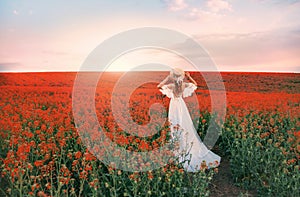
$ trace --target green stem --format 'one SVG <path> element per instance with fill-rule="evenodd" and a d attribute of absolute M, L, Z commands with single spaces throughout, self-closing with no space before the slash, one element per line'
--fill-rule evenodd
<path fill-rule="evenodd" d="M 79 195 L 80 197 L 83 190 L 84 181 L 80 181 L 80 186 Z"/>

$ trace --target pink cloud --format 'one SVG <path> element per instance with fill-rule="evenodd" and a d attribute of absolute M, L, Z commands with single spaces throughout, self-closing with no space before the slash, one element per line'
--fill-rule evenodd
<path fill-rule="evenodd" d="M 230 3 L 224 0 L 211 0 L 207 1 L 207 6 L 209 9 L 211 11 L 216 13 L 223 10 L 228 11 L 232 11 L 232 7 Z"/>
<path fill-rule="evenodd" d="M 268 31 L 244 33 L 226 33 L 202 35 L 196 35 L 196 40 L 204 46 L 209 52 L 209 53 L 216 63 L 223 70 L 252 70 L 261 71 L 266 70 L 299 72 L 299 67 L 300 59 L 299 55 L 300 51 L 299 47 L 300 39 L 295 29 L 278 29 L 273 31 Z M 191 48 L 187 51 L 193 51 Z"/>
<path fill-rule="evenodd" d="M 210 21 L 215 19 L 219 17 L 225 16 L 225 13 L 221 11 L 232 11 L 232 5 L 228 2 L 224 0 L 206 0 L 205 3 L 206 6 L 199 7 L 195 7 L 191 5 L 187 4 L 188 3 L 184 0 L 162 0 L 165 4 L 166 5 L 168 10 L 174 12 L 183 10 L 185 12 L 181 13 L 184 18 L 188 20 L 193 20 Z"/>
<path fill-rule="evenodd" d="M 187 4 L 185 1 L 186 0 L 163 0 L 164 3 L 166 3 L 168 10 L 173 11 L 177 11 L 185 9 L 188 5 Z"/>
<path fill-rule="evenodd" d="M 209 11 L 196 8 L 191 8 L 188 13 L 186 13 L 184 17 L 189 20 L 195 20 L 208 21 L 212 19 L 214 19 L 220 16 L 222 16 L 218 14 L 210 11 Z"/>
<path fill-rule="evenodd" d="M 15 15 L 19 15 L 19 12 L 17 10 L 13 10 L 13 14 Z"/>

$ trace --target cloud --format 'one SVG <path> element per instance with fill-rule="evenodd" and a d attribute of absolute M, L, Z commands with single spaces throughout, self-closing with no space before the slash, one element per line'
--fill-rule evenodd
<path fill-rule="evenodd" d="M 232 33 L 216 34 L 200 35 L 196 35 L 196 39 L 203 40 L 233 40 L 250 39 L 257 39 L 264 36 L 268 32 L 251 32 L 247 33 Z"/>
<path fill-rule="evenodd" d="M 188 7 L 188 4 L 184 1 L 186 0 L 162 0 L 164 4 L 165 3 L 166 5 L 168 10 L 173 11 L 177 11 L 182 10 Z"/>
<path fill-rule="evenodd" d="M 278 30 L 244 33 L 235 33 L 219 34 L 199 35 L 193 36 L 209 53 L 210 55 L 215 61 L 218 67 L 222 70 L 251 70 L 262 71 L 266 70 L 289 71 L 299 72 L 300 58 L 298 54 L 300 54 L 300 36 L 296 33 L 299 29 L 276 29 Z M 189 48 L 184 50 L 190 53 L 188 54 L 193 56 L 202 54 L 195 54 L 193 49 Z"/>
<path fill-rule="evenodd" d="M 220 14 L 219 14 L 209 11 L 197 8 L 191 8 L 184 16 L 185 19 L 190 20 L 195 20 L 208 21 L 212 19 L 215 19 L 221 16 L 224 16 Z"/>
<path fill-rule="evenodd" d="M 14 71 L 22 68 L 22 65 L 20 63 L 14 62 L 0 62 L 0 72 L 5 72 Z"/>
<path fill-rule="evenodd" d="M 208 21 L 212 19 L 215 19 L 219 17 L 225 16 L 225 12 L 228 11 L 232 11 L 232 5 L 228 2 L 224 0 L 207 0 L 200 8 L 199 4 L 198 6 L 188 4 L 185 0 L 162 0 L 162 1 L 166 6 L 169 11 L 174 11 L 172 12 L 180 11 L 184 11 L 180 13 L 183 18 L 189 20 L 197 20 Z"/>
<path fill-rule="evenodd" d="M 224 0 L 208 0 L 206 4 L 209 10 L 215 13 L 217 13 L 224 10 L 227 11 L 232 11 L 232 5 L 228 2 Z"/>
<path fill-rule="evenodd" d="M 19 12 L 17 10 L 13 10 L 13 14 L 15 15 L 19 15 Z"/>
<path fill-rule="evenodd" d="M 267 3 L 282 4 L 296 4 L 300 2 L 300 0 L 284 0 L 286 1 L 278 0 L 251 0 L 253 1 L 261 3 Z"/>
<path fill-rule="evenodd" d="M 65 56 L 70 55 L 70 53 L 61 51 L 47 50 L 43 50 L 42 53 L 45 54 L 49 55 L 53 55 L 57 56 L 57 55 L 61 56 Z"/>

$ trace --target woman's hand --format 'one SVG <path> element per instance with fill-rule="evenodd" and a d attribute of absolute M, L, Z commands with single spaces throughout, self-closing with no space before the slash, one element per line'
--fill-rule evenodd
<path fill-rule="evenodd" d="M 188 79 L 192 81 L 192 83 L 196 85 L 197 87 L 197 85 L 196 81 L 192 78 L 189 72 L 185 72 L 186 75 Z"/>

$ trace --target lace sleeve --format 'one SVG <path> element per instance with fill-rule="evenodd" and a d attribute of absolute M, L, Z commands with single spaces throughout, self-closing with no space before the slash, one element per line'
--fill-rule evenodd
<path fill-rule="evenodd" d="M 167 96 L 168 98 L 172 98 L 173 97 L 173 93 L 172 89 L 171 89 L 166 85 L 162 86 L 162 88 L 160 90 L 162 93 L 163 94 Z"/>
<path fill-rule="evenodd" d="M 192 83 L 188 83 L 183 92 L 183 96 L 184 98 L 187 97 L 191 96 L 193 93 L 197 88 L 197 86 L 196 85 Z"/>

